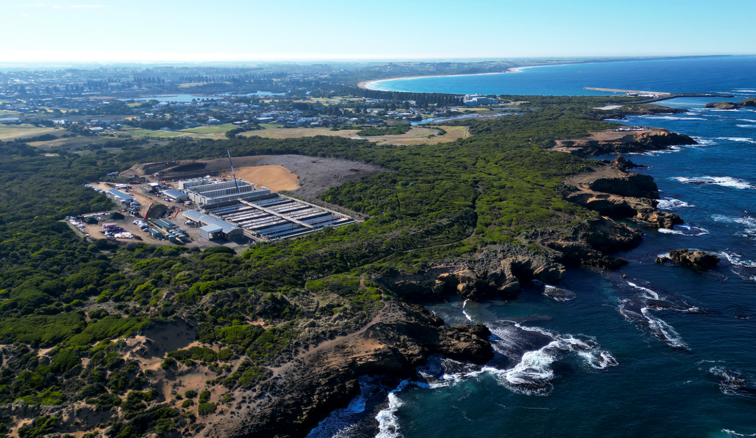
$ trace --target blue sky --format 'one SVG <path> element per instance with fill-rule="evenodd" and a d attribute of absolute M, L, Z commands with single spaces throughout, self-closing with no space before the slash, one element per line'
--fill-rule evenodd
<path fill-rule="evenodd" d="M 756 0 L 686 0 L 578 1 L 552 0 L 486 1 L 474 0 L 398 1 L 202 0 L 53 0 L 0 0 L 0 62 L 29 61 L 188 61 L 434 59 L 478 58 L 633 56 L 732 54 L 756 54 L 753 19 L 756 15 Z"/>

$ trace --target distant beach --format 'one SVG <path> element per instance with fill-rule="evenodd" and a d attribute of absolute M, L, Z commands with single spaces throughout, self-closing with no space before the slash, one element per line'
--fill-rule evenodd
<path fill-rule="evenodd" d="M 469 74 L 443 75 L 418 76 L 400 77 L 363 81 L 357 84 L 359 88 L 371 90 L 379 90 L 373 85 L 382 82 L 398 80 L 421 79 L 436 77 L 456 77 L 473 76 L 494 75 L 510 73 L 518 73 L 529 68 L 568 65 L 566 64 L 545 64 L 543 65 L 538 65 L 515 67 L 511 67 L 504 71 L 498 72 L 475 73 Z"/>

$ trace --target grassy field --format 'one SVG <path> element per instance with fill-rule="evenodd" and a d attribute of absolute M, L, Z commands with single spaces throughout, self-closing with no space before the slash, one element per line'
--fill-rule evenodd
<path fill-rule="evenodd" d="M 424 127 L 415 127 L 407 133 L 400 135 L 393 135 L 366 137 L 368 141 L 380 144 L 391 144 L 408 146 L 413 145 L 430 144 L 434 144 L 454 141 L 459 138 L 464 138 L 468 136 L 468 128 L 463 126 L 449 126 L 442 128 L 448 133 L 438 136 L 439 129 Z M 330 128 L 283 128 L 277 125 L 263 125 L 266 129 L 259 131 L 252 131 L 242 134 L 245 136 L 259 136 L 265 138 L 274 138 L 279 139 L 309 137 L 321 135 L 326 136 L 334 136 L 348 138 L 357 136 L 358 130 L 347 130 L 331 131 Z"/>
<path fill-rule="evenodd" d="M 235 128 L 235 125 L 228 123 L 230 124 L 225 124 L 209 126 L 202 126 L 183 130 L 180 132 L 187 132 L 199 134 L 215 134 L 219 133 L 224 134 L 228 131 Z"/>
<path fill-rule="evenodd" d="M 222 124 L 224 125 L 204 126 L 176 131 L 159 131 L 131 128 L 124 128 L 120 131 L 134 137 L 161 138 L 167 139 L 181 137 L 186 137 L 212 139 L 224 139 L 227 131 L 234 129 L 234 125 L 230 124 Z"/>
<path fill-rule="evenodd" d="M 0 117 L 16 117 L 20 115 L 21 113 L 13 111 L 5 110 L 0 110 Z"/>
<path fill-rule="evenodd" d="M 4 141 L 22 138 L 27 138 L 54 132 L 56 128 L 41 128 L 31 125 L 24 124 L 20 125 L 0 125 L 0 140 Z"/>

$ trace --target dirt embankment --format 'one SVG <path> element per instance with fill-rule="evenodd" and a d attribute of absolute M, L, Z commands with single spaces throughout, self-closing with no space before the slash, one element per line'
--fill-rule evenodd
<path fill-rule="evenodd" d="M 553 150 L 584 156 L 596 156 L 617 153 L 642 153 L 646 151 L 667 150 L 672 146 L 697 144 L 695 140 L 686 135 L 672 132 L 665 129 L 646 129 L 638 131 L 619 131 L 615 130 L 593 133 L 588 137 L 580 139 L 562 140 L 557 140 Z"/>

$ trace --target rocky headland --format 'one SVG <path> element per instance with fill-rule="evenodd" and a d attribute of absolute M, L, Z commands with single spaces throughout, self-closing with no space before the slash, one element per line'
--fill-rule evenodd
<path fill-rule="evenodd" d="M 715 267 L 721 259 L 717 256 L 700 250 L 678 249 L 669 252 L 669 257 L 659 257 L 656 259 L 656 263 L 665 263 L 670 260 L 692 269 L 703 271 Z"/>
<path fill-rule="evenodd" d="M 597 162 L 592 172 L 576 176 L 568 179 L 565 184 L 573 190 L 567 195 L 567 199 L 571 201 L 609 217 L 630 219 L 659 228 L 671 229 L 677 225 L 685 222 L 676 214 L 658 210 L 658 187 L 651 176 L 627 172 L 619 168 L 615 163 Z"/>
<path fill-rule="evenodd" d="M 693 145 L 697 143 L 694 139 L 686 135 L 672 132 L 665 129 L 639 128 L 631 131 L 624 129 L 593 133 L 588 137 L 580 139 L 566 140 L 557 140 L 553 150 L 584 156 L 596 156 L 615 153 L 642 153 L 648 151 L 667 150 L 676 145 Z"/>
<path fill-rule="evenodd" d="M 749 107 L 756 107 L 756 98 L 751 98 L 738 102 L 716 102 L 708 103 L 703 107 L 710 109 L 731 110 L 735 110 L 740 108 Z"/>

